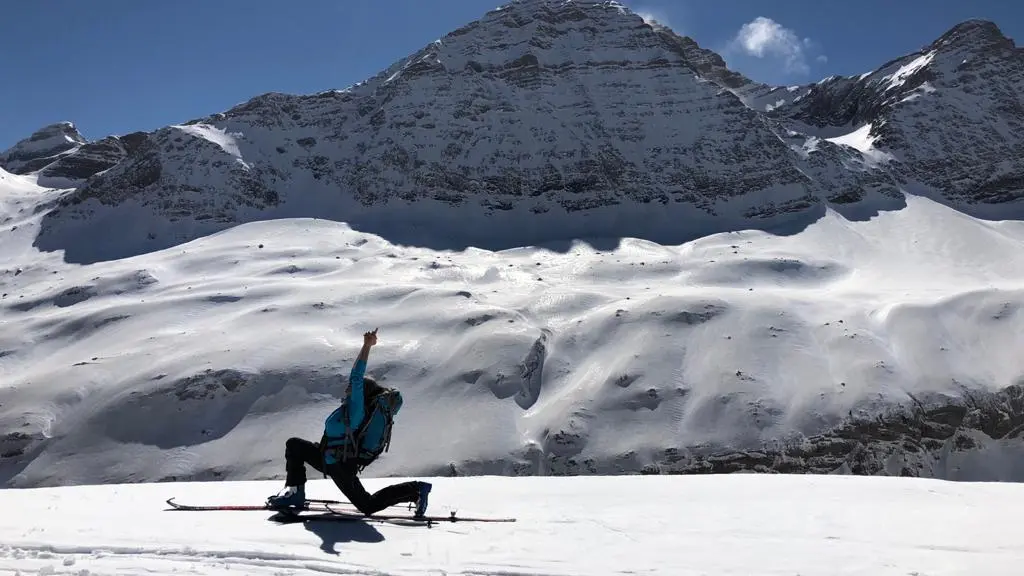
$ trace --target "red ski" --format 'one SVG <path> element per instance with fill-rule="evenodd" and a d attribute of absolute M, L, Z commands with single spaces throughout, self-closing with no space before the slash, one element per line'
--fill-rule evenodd
<path fill-rule="evenodd" d="M 175 510 L 187 511 L 281 511 L 286 509 L 271 507 L 266 504 L 258 505 L 194 505 L 180 504 L 172 497 L 165 502 Z M 304 508 L 289 508 L 297 511 L 306 510 L 330 512 L 326 506 L 330 504 L 347 504 L 347 502 L 334 500 L 328 500 L 308 499 Z M 319 504 L 319 506 L 311 506 L 311 504 Z"/>

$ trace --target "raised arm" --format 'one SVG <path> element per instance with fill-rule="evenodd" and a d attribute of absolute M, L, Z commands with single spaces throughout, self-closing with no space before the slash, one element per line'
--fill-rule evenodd
<path fill-rule="evenodd" d="M 377 341 L 377 328 L 372 331 L 365 333 L 363 345 L 350 373 L 349 384 L 347 388 L 347 405 L 349 426 L 356 428 L 361 424 L 365 415 L 365 411 L 363 399 L 364 395 L 364 377 L 370 349 Z"/>

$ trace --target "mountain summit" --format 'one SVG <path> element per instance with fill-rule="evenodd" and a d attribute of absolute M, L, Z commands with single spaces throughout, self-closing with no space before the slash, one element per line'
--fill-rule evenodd
<path fill-rule="evenodd" d="M 86 139 L 82 136 L 72 122 L 60 122 L 45 126 L 0 154 L 0 166 L 9 172 L 21 174 L 36 172 L 66 154 L 75 150 L 82 145 L 86 143 Z"/>
<path fill-rule="evenodd" d="M 889 168 L 909 190 L 932 194 L 971 214 L 988 217 L 1007 218 L 1020 216 L 1020 200 L 1024 193 L 1024 167 L 1016 159 L 1024 157 L 1024 51 L 1003 35 L 995 24 L 987 21 L 973 20 L 961 23 L 918 52 L 893 60 L 871 73 L 855 77 L 834 77 L 796 91 L 801 96 L 771 111 L 772 117 L 800 121 L 794 128 L 817 136 L 848 132 L 841 142 L 892 161 Z"/>
<path fill-rule="evenodd" d="M 49 215 L 38 241 L 45 250 L 63 249 L 68 260 L 82 262 L 116 258 L 167 247 L 250 220 L 303 216 L 341 220 L 395 242 L 442 248 L 473 246 L 496 248 L 570 240 L 633 237 L 674 244 L 715 232 L 749 227 L 788 233 L 816 220 L 828 205 L 854 219 L 903 205 L 903 191 L 927 193 L 968 209 L 1016 198 L 1020 190 L 1019 169 L 1003 161 L 1021 152 L 1020 53 L 991 23 L 972 21 L 957 26 L 920 54 L 908 55 L 861 77 L 831 79 L 795 89 L 766 87 L 730 70 L 718 55 L 609 1 L 516 0 L 452 32 L 349 89 L 299 96 L 270 93 L 224 112 L 113 143 L 114 152 Z"/>
<path fill-rule="evenodd" d="M 36 174 L 45 179 L 56 179 L 61 187 L 68 182 L 79 185 L 89 178 L 112 167 L 129 156 L 144 137 L 142 133 L 130 134 L 122 137 L 110 136 L 95 142 L 88 141 L 77 129 L 73 123 L 65 121 L 48 125 L 0 154 L 0 168 L 15 174 Z"/>
<path fill-rule="evenodd" d="M 990 51 L 995 50 L 1012 51 L 1016 48 L 1012 40 L 1006 37 L 995 23 L 987 20 L 979 19 L 971 19 L 956 25 L 935 41 L 929 48 L 934 49 L 941 49 L 956 46 L 964 47 L 977 51 Z"/>

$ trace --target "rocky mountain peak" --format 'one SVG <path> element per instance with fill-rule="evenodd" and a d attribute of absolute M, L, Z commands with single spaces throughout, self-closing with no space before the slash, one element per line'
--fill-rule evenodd
<path fill-rule="evenodd" d="M 594 9 L 599 10 L 613 12 L 628 18 L 636 16 L 620 2 L 613 0 L 509 0 L 504 4 L 488 12 L 477 21 L 482 23 L 508 17 L 525 17 L 528 21 L 538 17 L 544 20 L 549 20 L 551 15 L 559 14 L 562 18 L 568 17 L 575 20 L 581 20 L 595 15 Z"/>
<path fill-rule="evenodd" d="M 765 96 L 785 88 L 776 88 L 756 82 L 737 72 L 730 69 L 725 61 L 718 53 L 702 47 L 690 37 L 679 35 L 667 27 L 652 26 L 668 48 L 678 54 L 692 71 L 701 77 L 712 82 L 733 93 L 753 109 L 764 109 L 756 102 Z"/>
<path fill-rule="evenodd" d="M 987 20 L 979 19 L 972 19 L 960 23 L 950 29 L 931 44 L 930 49 L 940 50 L 965 47 L 983 51 L 1004 50 L 1013 50 L 1015 46 L 1012 40 L 1006 37 L 995 23 Z"/>
<path fill-rule="evenodd" d="M 31 135 L 28 140 L 37 142 L 49 139 L 64 139 L 70 143 L 84 144 L 88 141 L 78 130 L 75 124 L 69 121 L 62 121 L 45 126 Z"/>
<path fill-rule="evenodd" d="M 719 54 L 701 47 L 691 38 L 679 35 L 666 26 L 647 21 L 618 2 L 606 0 L 514 0 L 437 40 L 406 59 L 386 69 L 368 83 L 389 84 L 429 73 L 479 73 L 501 67 L 511 75 L 514 71 L 525 79 L 533 77 L 531 71 L 545 68 L 569 72 L 577 66 L 596 64 L 606 66 L 635 65 L 660 67 L 668 64 L 688 69 L 695 74 L 735 93 L 745 100 L 773 89 L 755 82 L 730 69 Z"/>
<path fill-rule="evenodd" d="M 1021 156 L 1020 71 L 1012 58 L 986 57 L 956 47 L 1000 46 L 1005 39 L 991 23 L 969 20 L 935 41 L 944 48 L 904 55 L 867 74 L 797 87 L 766 87 L 730 70 L 719 55 L 608 0 L 514 0 L 443 36 L 363 82 L 347 88 L 308 95 L 267 94 L 223 112 L 128 139 L 115 139 L 96 163 L 74 166 L 75 174 L 94 173 L 47 218 L 39 239 L 41 249 L 65 249 L 65 257 L 77 261 L 131 255 L 137 249 L 157 249 L 256 218 L 311 217 L 341 220 L 394 242 L 445 248 L 497 248 L 587 238 L 633 236 L 671 244 L 739 226 L 775 230 L 810 222 L 828 205 L 855 215 L 901 204 L 901 184 L 917 181 L 962 204 L 1005 202 L 1020 197 L 1021 170 L 1001 161 Z M 127 225 L 139 208 L 151 211 L 157 224 L 150 230 Z M 106 228 L 88 224 L 102 211 Z M 123 217 L 126 226 L 108 226 Z M 131 197 L 133 209 L 120 207 Z"/>
<path fill-rule="evenodd" d="M 59 186 L 71 185 L 85 180 L 117 164 L 144 142 L 145 134 L 134 133 L 123 136 L 109 136 L 97 141 L 89 141 L 79 132 L 74 123 L 65 121 L 45 126 L 0 155 L 0 167 L 14 174 L 35 174 Z"/>
<path fill-rule="evenodd" d="M 40 235 L 40 246 L 62 245 L 73 235 L 63 222 L 87 222 L 96 210 L 117 210 L 127 197 L 174 223 L 139 240 L 110 236 L 104 257 L 140 246 L 158 247 L 199 232 L 194 219 L 213 231 L 243 220 L 275 214 L 341 219 L 396 242 L 447 247 L 473 246 L 493 248 L 560 241 L 570 237 L 642 236 L 676 243 L 701 231 L 728 229 L 737 219 L 756 219 L 766 227 L 786 224 L 817 204 L 807 174 L 821 174 L 821 168 L 800 169 L 801 159 L 754 110 L 695 70 L 715 70 L 717 60 L 662 28 L 652 26 L 614 1 L 518 0 L 445 35 L 365 81 L 345 89 L 304 96 L 266 94 L 220 114 L 157 130 L 133 156 L 78 189 Z M 79 225 L 74 233 L 92 234 L 65 254 L 68 258 L 86 258 L 100 237 Z M 829 190 L 849 190 L 850 183 L 830 182 Z M 839 162 L 839 154 L 821 163 L 826 167 Z"/>
<path fill-rule="evenodd" d="M 861 136 L 844 140 L 894 163 L 889 165 L 904 181 L 922 184 L 973 215 L 1009 217 L 1009 212 L 1024 195 L 1024 167 L 1007 159 L 1024 157 L 1024 102 L 1019 95 L 1024 91 L 1024 52 L 1005 37 L 994 23 L 984 20 L 968 20 L 955 26 L 921 50 L 893 60 L 864 75 L 836 78 L 797 90 L 803 95 L 773 113 L 778 118 L 800 121 L 800 126 L 812 126 L 813 132 L 827 137 L 856 128 Z"/>
<path fill-rule="evenodd" d="M 33 172 L 56 160 L 60 156 L 76 149 L 88 142 L 72 122 L 65 121 L 50 124 L 36 131 L 28 137 L 18 142 L 12 147 L 0 154 L 0 166 L 9 172 L 20 174 Z"/>

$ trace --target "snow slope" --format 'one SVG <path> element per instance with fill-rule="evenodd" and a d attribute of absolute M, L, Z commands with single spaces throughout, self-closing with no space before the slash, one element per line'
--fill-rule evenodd
<path fill-rule="evenodd" d="M 1014 576 L 1020 573 L 1024 552 L 1014 520 L 1024 513 L 1024 486 L 1009 484 L 970 484 L 923 480 L 827 476 L 725 476 L 560 478 L 480 478 L 436 479 L 431 508 L 440 513 L 455 507 L 461 515 L 516 516 L 514 524 L 438 524 L 431 528 L 371 522 L 276 524 L 267 512 L 168 512 L 163 501 L 172 496 L 185 503 L 257 503 L 281 487 L 275 482 L 177 483 L 0 491 L 0 574 L 221 574 L 542 575 L 657 575 L 946 576 L 958 575 Z M 337 497 L 327 480 L 310 483 L 311 497 Z M 384 481 L 370 481 L 370 488 L 382 487 Z"/>
<path fill-rule="evenodd" d="M 335 222 L 299 218 L 254 222 L 163 251 L 92 265 L 73 265 L 30 247 L 44 211 L 31 208 L 58 193 L 34 187 L 26 177 L 2 175 L 0 197 L 9 231 L 0 236 L 0 323 L 0 483 L 16 486 L 196 479 L 278 478 L 285 439 L 294 435 L 318 439 L 322 419 L 335 406 L 364 331 L 379 326 L 381 342 L 371 357 L 370 372 L 407 395 L 390 452 L 367 471 L 372 475 L 569 474 L 758 470 L 903 474 L 956 479 L 1024 480 L 1019 436 L 1024 420 L 1020 366 L 1024 223 L 975 220 L 925 198 L 909 197 L 907 208 L 855 223 L 831 212 L 800 234 L 783 237 L 749 231 L 709 236 L 681 246 L 663 246 L 627 238 L 617 245 L 444 252 L 395 245 Z"/>

